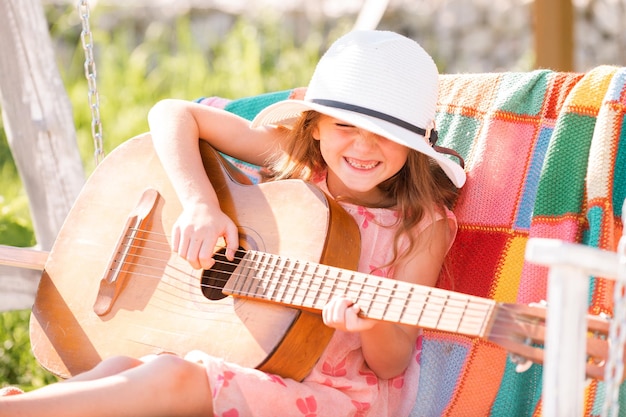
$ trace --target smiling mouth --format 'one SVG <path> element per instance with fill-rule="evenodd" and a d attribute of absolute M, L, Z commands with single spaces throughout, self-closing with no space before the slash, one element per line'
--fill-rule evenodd
<path fill-rule="evenodd" d="M 364 161 L 360 161 L 355 159 L 349 158 L 346 157 L 345 159 L 348 164 L 352 167 L 358 169 L 366 170 L 375 168 L 381 162 L 377 161 L 370 161 L 372 162 Z"/>

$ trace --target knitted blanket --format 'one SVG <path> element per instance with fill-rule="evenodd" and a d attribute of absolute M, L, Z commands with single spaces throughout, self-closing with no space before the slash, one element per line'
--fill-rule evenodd
<path fill-rule="evenodd" d="M 437 119 L 441 145 L 453 148 L 464 157 L 468 178 L 454 210 L 459 220 L 459 233 L 449 255 L 447 271 L 452 276 L 445 288 L 499 301 L 528 304 L 546 299 L 547 268 L 530 264 L 523 259 L 526 243 L 530 237 L 555 238 L 615 251 L 622 229 L 621 212 L 626 193 L 626 143 L 624 127 L 626 108 L 626 69 L 603 66 L 584 74 L 564 73 L 541 70 L 523 73 L 463 74 L 441 76 Z M 504 349 L 488 341 L 429 330 L 425 333 L 419 391 L 411 416 L 541 416 L 542 365 L 535 365 L 519 374 Z M 224 108 L 250 119 L 264 106 L 290 96 L 301 96 L 302 89 L 231 100 L 214 98 L 200 99 L 203 103 Z M 612 312 L 612 286 L 610 281 L 593 277 L 590 282 L 589 311 L 594 314 Z M 603 382 L 593 380 L 587 385 L 585 397 L 585 416 L 599 416 L 604 398 Z M 239 164 L 254 177 L 254 167 Z M 624 395 L 620 395 L 620 408 L 625 410 Z"/>

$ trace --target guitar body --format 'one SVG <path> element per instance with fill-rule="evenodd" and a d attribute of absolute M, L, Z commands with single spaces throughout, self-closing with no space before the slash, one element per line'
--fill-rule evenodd
<path fill-rule="evenodd" d="M 181 211 L 181 205 L 154 151 L 150 136 L 146 134 L 128 141 L 117 148 L 94 171 L 69 214 L 47 259 L 32 311 L 30 333 L 33 353 L 43 367 L 63 378 L 88 370 L 104 359 L 116 355 L 140 356 L 165 352 L 181 355 L 196 349 L 232 362 L 300 380 L 306 376 L 319 357 L 332 334 L 332 330 L 323 325 L 320 314 L 260 301 L 205 293 L 201 287 L 206 278 L 202 270 L 196 270 L 170 250 L 170 236 L 173 225 Z M 238 225 L 242 250 L 250 249 L 355 270 L 359 255 L 359 231 L 351 217 L 316 187 L 297 179 L 256 185 L 244 185 L 240 175 L 209 146 L 201 140 L 201 152 L 206 171 L 219 197 L 222 208 Z M 134 227 L 129 227 L 129 218 L 145 198 L 146 190 L 155 197 L 123 263 L 118 263 L 120 249 Z M 103 282 L 117 266 L 124 271 L 117 276 L 115 296 L 107 295 Z"/>

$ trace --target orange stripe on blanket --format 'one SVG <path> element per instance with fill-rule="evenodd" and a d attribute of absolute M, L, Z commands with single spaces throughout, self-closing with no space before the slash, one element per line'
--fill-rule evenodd
<path fill-rule="evenodd" d="M 467 360 L 466 366 L 457 384 L 456 393 L 443 415 L 448 417 L 465 416 L 485 416 L 489 415 L 492 405 L 497 395 L 506 364 L 507 352 L 490 342 L 477 339 Z"/>

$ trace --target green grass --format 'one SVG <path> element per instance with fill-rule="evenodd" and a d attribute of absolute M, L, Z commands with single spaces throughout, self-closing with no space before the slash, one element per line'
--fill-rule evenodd
<path fill-rule="evenodd" d="M 0 375 L 2 375 L 0 382 L 0 387 L 7 385 L 17 386 L 25 390 L 30 390 L 56 381 L 57 379 L 51 374 L 39 366 L 32 356 L 28 330 L 29 309 L 0 314 Z"/>
<path fill-rule="evenodd" d="M 321 27 L 302 43 L 296 44 L 276 18 L 267 17 L 258 21 L 239 19 L 225 36 L 207 45 L 192 36 L 192 19 L 188 16 L 180 17 L 175 23 L 154 21 L 143 30 L 137 30 L 137 23 L 130 17 L 118 22 L 113 31 L 96 26 L 100 14 L 92 12 L 92 25 L 96 56 L 98 86 L 105 152 L 110 151 L 124 141 L 148 129 L 146 118 L 149 109 L 159 99 L 173 97 L 192 100 L 202 96 L 240 97 L 306 85 L 320 54 L 334 39 L 348 30 L 350 22 L 337 22 L 333 30 Z M 79 38 L 80 28 L 74 7 L 47 8 L 52 37 L 59 46 L 57 57 L 67 93 L 73 106 L 78 145 L 87 175 L 95 168 L 93 142 L 91 136 L 91 115 L 87 100 L 87 86 L 83 70 L 84 55 Z M 32 356 L 28 336 L 28 311 L 0 313 L 0 386 L 17 385 L 27 391 L 55 381 L 54 377 L 40 368 Z M 35 239 L 26 196 L 10 153 L 3 127 L 0 120 L 0 244 L 16 246 L 33 246 Z"/>

